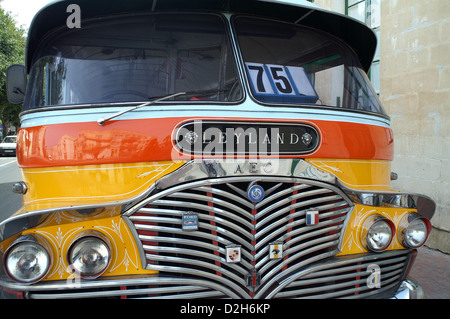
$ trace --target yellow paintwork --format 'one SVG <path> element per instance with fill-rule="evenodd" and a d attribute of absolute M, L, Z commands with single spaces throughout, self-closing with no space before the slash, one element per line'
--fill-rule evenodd
<path fill-rule="evenodd" d="M 320 169 L 336 176 L 342 183 L 344 185 L 350 188 L 373 190 L 391 190 L 390 186 L 391 170 L 391 162 L 387 161 L 373 160 L 332 159 L 306 159 L 307 162 Z"/>
<path fill-rule="evenodd" d="M 49 214 L 45 220 L 36 227 L 22 232 L 22 234 L 38 234 L 47 240 L 52 248 L 53 261 L 52 267 L 44 280 L 76 280 L 68 267 L 67 255 L 71 243 L 83 232 L 90 230 L 100 232 L 111 242 L 112 260 L 104 276 L 133 275 L 146 275 L 158 273 L 155 271 L 142 269 L 138 247 L 132 234 L 121 214 L 122 207 L 118 205 L 105 207 L 113 202 L 125 201 L 139 195 L 158 179 L 185 165 L 185 161 L 169 162 L 141 163 L 48 168 L 42 169 L 23 169 L 23 177 L 29 189 L 24 198 L 24 205 L 20 212 L 39 210 L 48 208 L 87 205 L 100 205 L 89 217 L 73 211 L 59 211 Z M 357 189 L 378 190 L 390 190 L 390 162 L 382 161 L 323 159 L 307 159 L 309 163 L 320 169 L 336 176 L 346 186 Z M 407 214 L 416 211 L 411 209 L 367 206 L 357 204 L 354 208 L 342 238 L 340 255 L 358 254 L 367 252 L 361 242 L 362 225 L 368 216 L 381 215 L 392 220 L 397 229 L 403 217 Z M 395 236 L 388 250 L 405 249 Z M 14 236 L 1 243 L 0 249 L 4 252 L 16 236 Z"/>
<path fill-rule="evenodd" d="M 157 273 L 156 271 L 142 269 L 142 267 L 137 246 L 131 232 L 120 214 L 121 207 L 117 206 L 104 209 L 93 217 L 86 219 L 72 212 L 64 211 L 53 213 L 41 224 L 35 228 L 23 232 L 24 235 L 31 234 L 37 234 L 44 238 L 49 243 L 53 250 L 52 254 L 53 258 L 52 266 L 44 280 L 76 280 L 70 269 L 67 257 L 70 246 L 79 235 L 84 232 L 90 230 L 102 233 L 109 241 L 112 255 L 111 262 L 106 271 L 102 276 L 111 276 L 145 274 L 147 275 Z"/>
<path fill-rule="evenodd" d="M 364 253 L 369 252 L 363 246 L 361 242 L 361 234 L 364 221 L 371 215 L 381 215 L 391 220 L 394 224 L 398 232 L 400 222 L 405 215 L 416 211 L 415 210 L 402 208 L 377 207 L 360 205 L 358 203 L 354 208 L 349 220 L 343 237 L 343 241 L 341 247 L 341 252 L 337 255 L 343 255 Z M 387 250 L 391 250 L 406 249 L 398 240 L 397 235 L 394 235 L 393 241 Z"/>
<path fill-rule="evenodd" d="M 26 211 L 32 211 L 63 207 L 104 204 L 109 204 L 132 199 L 147 190 L 155 180 L 175 170 L 184 164 L 184 161 L 166 161 L 168 162 L 113 164 L 81 166 L 38 168 L 28 168 L 22 170 L 23 180 L 29 189 L 23 197 L 23 207 L 18 213 Z"/>

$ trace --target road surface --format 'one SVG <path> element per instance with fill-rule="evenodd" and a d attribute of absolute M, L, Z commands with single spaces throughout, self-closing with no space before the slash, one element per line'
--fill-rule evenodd
<path fill-rule="evenodd" d="M 12 193 L 12 185 L 16 182 L 21 181 L 21 174 L 19 169 L 17 165 L 17 161 L 15 157 L 0 157 L 0 221 L 2 221 L 11 215 L 21 207 L 22 200 L 22 196 L 18 194 Z"/>

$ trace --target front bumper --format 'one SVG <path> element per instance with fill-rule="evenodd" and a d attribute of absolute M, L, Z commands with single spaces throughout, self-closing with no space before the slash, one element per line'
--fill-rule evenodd
<path fill-rule="evenodd" d="M 416 282 L 409 278 L 402 282 L 400 286 L 395 294 L 391 299 L 423 299 L 425 298 L 423 290 L 421 286 Z M 84 295 L 80 294 L 75 291 L 71 294 L 70 289 L 67 292 L 65 285 L 62 284 L 57 288 L 66 290 L 63 294 L 58 297 L 71 298 L 95 298 L 103 294 L 100 292 L 90 292 L 86 291 Z M 12 289 L 5 289 L 5 287 L 1 297 L 2 299 L 7 298 L 25 298 L 30 297 L 27 292 L 21 291 L 15 291 Z M 130 280 L 134 285 L 144 282 L 148 281 L 147 285 L 148 284 L 158 282 L 159 285 L 164 280 L 158 280 L 155 278 L 149 278 L 145 279 Z M 127 296 L 124 292 L 116 289 L 116 292 L 107 296 L 110 298 Z M 120 282 L 123 284 L 127 284 L 127 279 Z M 45 298 L 45 295 L 40 295 L 41 298 Z M 54 295 L 50 295 L 50 298 L 56 297 Z M 168 280 L 167 284 L 170 284 L 170 280 Z"/>
<path fill-rule="evenodd" d="M 423 292 L 418 284 L 409 279 L 402 279 L 410 263 L 411 251 L 392 251 L 379 254 L 367 254 L 352 256 L 333 257 L 311 265 L 280 281 L 272 287 L 269 293 L 257 299 L 311 298 L 315 299 L 330 298 L 348 298 L 353 299 L 372 298 L 412 299 L 423 298 Z M 222 298 L 245 299 L 222 282 L 187 274 L 180 274 L 161 273 L 153 275 L 127 276 L 117 276 L 101 278 L 92 281 L 75 278 L 66 280 L 46 281 L 31 285 L 23 285 L 12 282 L 4 277 L 0 277 L 0 283 L 6 298 L 54 299 L 81 298 L 147 298 L 162 299 Z M 375 277 L 380 279 L 378 288 L 368 286 Z M 374 264 L 378 264 L 378 275 L 368 270 L 372 269 Z"/>
<path fill-rule="evenodd" d="M 422 288 L 417 282 L 410 278 L 407 279 L 403 281 L 394 297 L 390 298 L 393 299 L 424 299 L 425 297 L 424 292 Z"/>

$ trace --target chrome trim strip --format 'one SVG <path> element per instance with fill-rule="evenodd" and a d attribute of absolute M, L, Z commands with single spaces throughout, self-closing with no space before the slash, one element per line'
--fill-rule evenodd
<path fill-rule="evenodd" d="M 364 113 L 364 111 L 356 111 L 326 107 L 300 107 L 294 108 L 287 105 L 280 105 L 276 107 L 268 107 L 257 103 L 250 98 L 236 102 L 226 102 L 211 104 L 190 103 L 182 104 L 178 102 L 166 102 L 162 105 L 147 106 L 125 115 L 120 120 L 152 119 L 178 117 L 195 118 L 223 118 L 225 113 L 229 119 L 238 118 L 252 118 L 256 121 L 267 119 L 274 121 L 290 120 L 295 119 L 299 121 L 306 120 L 323 120 L 374 125 L 382 127 L 390 127 L 390 120 L 374 113 Z M 96 122 L 99 117 L 103 117 L 108 114 L 123 111 L 124 107 L 133 107 L 146 101 L 139 102 L 96 105 L 92 104 L 64 107 L 51 107 L 26 111 L 20 114 L 21 121 L 23 129 L 36 126 L 75 123 Z"/>
<path fill-rule="evenodd" d="M 276 158 L 260 159 L 239 159 L 230 158 L 226 159 L 215 159 L 193 160 L 188 163 L 177 170 L 161 178 L 158 183 L 157 188 L 163 190 L 188 181 L 192 182 L 198 180 L 210 178 L 254 176 L 257 181 L 257 176 L 272 177 L 279 176 L 297 178 L 304 178 L 332 184 L 336 184 L 336 177 L 313 166 L 304 160 L 300 159 L 280 159 Z M 262 169 L 264 165 L 270 165 L 270 169 L 269 173 Z M 238 163 L 241 169 L 245 174 L 235 170 Z M 256 167 L 257 171 L 251 168 L 251 166 Z"/>
<path fill-rule="evenodd" d="M 419 214 L 429 219 L 433 218 L 436 208 L 436 203 L 429 197 L 425 195 L 413 193 L 409 193 L 390 191 L 376 191 L 358 190 L 347 188 L 339 182 L 338 184 L 354 203 L 370 206 L 379 207 L 392 207 L 418 209 L 417 210 Z"/>
<path fill-rule="evenodd" d="M 176 171 L 169 174 L 160 179 L 157 185 L 157 189 L 162 190 L 189 181 L 194 181 L 208 178 L 229 177 L 237 177 L 243 175 L 235 171 L 238 163 L 247 176 L 254 176 L 255 180 L 261 176 L 279 176 L 295 178 L 304 178 L 315 181 L 324 182 L 334 185 L 340 189 L 348 195 L 354 203 L 376 207 L 392 207 L 418 209 L 419 214 L 429 219 L 433 217 L 436 207 L 435 203 L 429 196 L 413 193 L 408 193 L 396 191 L 377 191 L 353 189 L 348 187 L 341 183 L 337 177 L 332 174 L 323 171 L 310 164 L 302 159 L 272 159 L 250 159 L 244 160 L 236 159 L 215 159 L 193 160 Z M 250 163 L 255 166 L 260 168 L 267 163 L 271 163 L 272 172 L 266 174 L 263 169 L 253 174 L 250 168 Z"/>
<path fill-rule="evenodd" d="M 147 266 L 147 261 L 145 257 L 145 252 L 139 239 L 139 236 L 134 225 L 130 219 L 126 216 L 122 216 L 122 217 L 131 233 L 135 241 L 138 251 L 141 262 L 141 265 L 144 270 Z"/>

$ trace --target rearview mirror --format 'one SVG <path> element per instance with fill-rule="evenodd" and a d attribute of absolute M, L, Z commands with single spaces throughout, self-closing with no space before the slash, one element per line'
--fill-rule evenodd
<path fill-rule="evenodd" d="M 27 77 L 25 68 L 23 65 L 15 64 L 10 66 L 7 70 L 7 81 L 6 85 L 7 95 L 8 101 L 13 104 L 22 104 L 24 100 L 26 88 Z"/>

